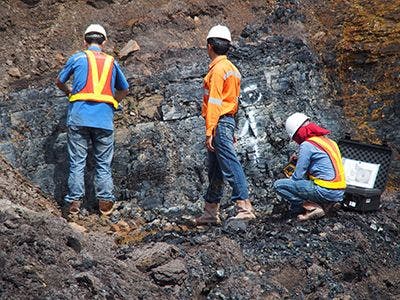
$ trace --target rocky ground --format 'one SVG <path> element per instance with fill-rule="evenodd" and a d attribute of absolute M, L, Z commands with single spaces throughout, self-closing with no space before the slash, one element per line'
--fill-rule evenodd
<path fill-rule="evenodd" d="M 149 222 L 144 218 L 131 216 L 121 208 L 109 219 L 103 219 L 94 214 L 81 216 L 69 222 L 59 216 L 57 208 L 23 177 L 5 162 L 1 161 L 2 176 L 0 188 L 2 194 L 0 209 L 0 233 L 1 239 L 0 264 L 2 269 L 0 285 L 0 299 L 172 299 L 305 299 L 397 299 L 400 294 L 400 249 L 398 245 L 399 231 L 400 199 L 392 194 L 385 194 L 382 200 L 383 204 L 379 212 L 365 214 L 343 211 L 322 220 L 303 223 L 285 217 L 281 208 L 267 214 L 259 213 L 257 220 L 249 224 L 226 222 L 221 227 L 194 229 L 184 224 L 185 217 L 175 215 L 172 211 L 168 217 L 159 217 Z M 230 212 L 228 207 L 224 212 L 224 216 Z"/>
<path fill-rule="evenodd" d="M 120 0 L 72 1 L 58 0 L 3 0 L 0 15 L 0 70 L 4 76 L 0 78 L 0 152 L 2 156 L 0 163 L 0 299 L 292 299 L 396 299 L 400 297 L 400 256 L 399 237 L 400 198 L 398 194 L 400 137 L 398 129 L 399 13 L 399 1 L 313 1 L 303 0 L 233 1 L 140 1 Z M 131 85 L 122 113 L 116 115 L 116 151 L 113 168 L 119 207 L 109 219 L 98 217 L 92 189 L 93 161 L 88 160 L 87 197 L 82 215 L 72 220 L 63 219 L 59 205 L 66 190 L 67 165 L 65 143 L 66 100 L 54 87 L 54 79 L 67 57 L 82 46 L 81 32 L 91 22 L 101 22 L 111 36 L 106 51 L 118 57 Z M 361 141 L 387 142 L 395 154 L 389 173 L 389 182 L 379 211 L 363 214 L 342 210 L 328 218 L 303 224 L 287 218 L 285 204 L 277 199 L 270 187 L 294 148 L 287 142 L 282 123 L 287 114 L 300 109 L 332 131 L 337 140 L 347 132 Z M 232 30 L 234 45 L 230 56 L 243 74 L 241 108 L 238 118 L 238 152 L 245 169 L 258 219 L 250 224 L 226 222 L 220 227 L 193 229 L 188 224 L 189 216 L 200 212 L 206 180 L 205 150 L 203 144 L 203 122 L 199 115 L 201 77 L 208 71 L 204 40 L 209 28 L 216 23 L 227 24 Z M 224 221 L 232 214 L 232 207 L 227 199 L 222 203 Z"/>

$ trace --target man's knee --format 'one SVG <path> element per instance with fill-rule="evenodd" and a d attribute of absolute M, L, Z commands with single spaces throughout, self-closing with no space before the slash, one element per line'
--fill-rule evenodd
<path fill-rule="evenodd" d="M 286 179 L 279 179 L 275 181 L 273 185 L 274 190 L 277 191 L 284 189 L 285 189 L 284 187 L 288 184 L 288 180 Z"/>

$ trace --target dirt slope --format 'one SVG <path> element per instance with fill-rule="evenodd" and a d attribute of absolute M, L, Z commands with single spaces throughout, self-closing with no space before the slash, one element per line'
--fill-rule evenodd
<path fill-rule="evenodd" d="M 205 47 L 204 42 L 208 29 L 216 23 L 224 23 L 228 21 L 233 33 L 236 37 L 247 23 L 253 23 L 264 16 L 270 10 L 268 1 L 254 1 L 250 4 L 242 1 L 231 1 L 228 6 L 222 1 L 218 1 L 213 4 L 208 4 L 203 1 L 126 1 L 122 0 L 106 1 L 63 1 L 51 0 L 25 1 L 19 0 L 15 1 L 5 0 L 2 4 L 3 8 L 0 12 L 0 37 L 8 42 L 1 45 L 0 70 L 5 74 L 0 83 L 3 93 L 11 88 L 26 86 L 52 81 L 54 77 L 68 56 L 84 46 L 82 33 L 88 24 L 95 22 L 103 24 L 108 33 L 109 41 L 106 51 L 118 53 L 130 39 L 136 40 L 141 48 L 134 58 L 128 58 L 124 64 L 128 65 L 132 59 L 141 61 L 143 68 L 136 70 L 138 76 L 146 72 L 150 72 L 160 67 L 160 55 L 168 49 L 200 47 Z"/>

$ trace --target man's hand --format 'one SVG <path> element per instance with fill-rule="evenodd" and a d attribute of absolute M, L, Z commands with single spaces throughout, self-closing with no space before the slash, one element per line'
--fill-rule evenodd
<path fill-rule="evenodd" d="M 214 152 L 215 150 L 212 144 L 213 138 L 212 134 L 211 136 L 207 136 L 206 139 L 206 146 L 208 150 L 209 151 Z"/>
<path fill-rule="evenodd" d="M 294 153 L 290 156 L 289 161 L 290 162 L 294 162 L 298 160 L 298 157 L 296 153 Z"/>

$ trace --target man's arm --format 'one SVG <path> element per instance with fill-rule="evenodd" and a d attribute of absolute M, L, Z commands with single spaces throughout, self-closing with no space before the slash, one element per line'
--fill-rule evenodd
<path fill-rule="evenodd" d="M 295 170 L 291 178 L 294 180 L 302 180 L 307 178 L 307 174 L 309 166 L 311 161 L 310 162 L 311 155 L 310 144 L 306 142 L 303 142 L 300 146 L 299 152 L 298 159 Z"/>
<path fill-rule="evenodd" d="M 129 89 L 129 84 L 118 63 L 115 59 L 114 61 L 114 65 L 116 73 L 115 83 L 114 98 L 117 102 L 121 102 L 120 101 L 127 96 Z"/>
<path fill-rule="evenodd" d="M 70 95 L 72 91 L 70 87 L 66 84 L 70 77 L 73 73 L 74 68 L 73 67 L 76 60 L 76 55 L 72 55 L 67 61 L 63 68 L 60 72 L 56 80 L 56 85 L 60 90 L 64 92 L 66 96 Z"/>
<path fill-rule="evenodd" d="M 209 97 L 207 105 L 207 113 L 205 118 L 206 124 L 206 136 L 210 136 L 214 134 L 214 131 L 218 123 L 221 112 L 223 100 L 223 96 L 222 93 L 224 84 L 224 80 L 222 75 L 216 72 L 214 72 L 211 77 L 210 84 L 209 93 Z"/>
<path fill-rule="evenodd" d="M 58 79 L 60 78 L 57 78 L 56 82 L 56 86 L 62 91 L 64 92 L 66 96 L 69 96 L 70 92 L 71 94 L 71 89 L 69 88 L 67 84 L 63 83 Z"/>

